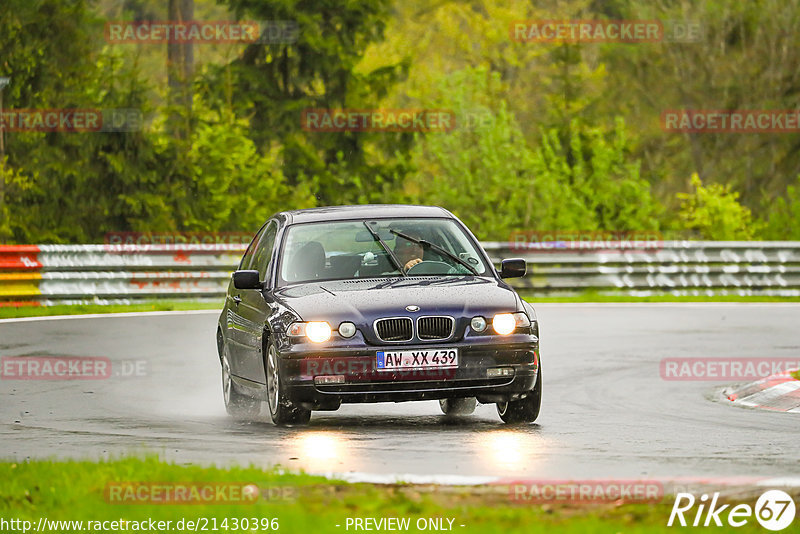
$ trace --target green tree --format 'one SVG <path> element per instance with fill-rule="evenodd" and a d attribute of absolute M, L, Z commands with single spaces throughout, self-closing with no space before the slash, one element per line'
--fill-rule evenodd
<path fill-rule="evenodd" d="M 773 240 L 800 240 L 800 175 L 794 185 L 788 185 L 785 197 L 780 197 L 769 203 L 767 220 L 762 238 Z"/>
<path fill-rule="evenodd" d="M 406 201 L 439 204 L 452 210 L 483 238 L 506 239 L 515 231 L 532 229 L 547 230 L 604 230 L 617 231 L 658 229 L 659 206 L 650 193 L 649 184 L 639 175 L 639 163 L 631 156 L 630 143 L 622 120 L 617 121 L 613 130 L 608 132 L 573 119 L 568 129 L 570 136 L 565 144 L 556 127 L 544 133 L 538 146 L 531 149 L 505 101 L 498 97 L 501 85 L 500 76 L 479 68 L 460 71 L 442 78 L 439 83 L 439 95 L 432 106 L 453 110 L 457 118 L 457 126 L 452 132 L 418 135 L 409 163 L 413 170 L 405 184 L 402 199 Z"/>
<path fill-rule="evenodd" d="M 248 120 L 234 116 L 231 110 L 211 110 L 200 99 L 196 99 L 193 131 L 186 166 L 180 170 L 187 187 L 181 196 L 182 201 L 179 206 L 181 229 L 200 231 L 218 231 L 251 230 L 257 228 L 273 213 L 289 208 L 306 208 L 315 206 L 315 199 L 307 183 L 290 187 L 282 171 L 282 163 L 277 145 L 265 152 L 260 152 L 248 135 Z"/>
<path fill-rule="evenodd" d="M 162 170 L 168 166 L 141 125 L 130 123 L 120 131 L 79 132 L 67 131 L 45 132 L 16 132 L 9 134 L 8 152 L 10 165 L 31 178 L 31 183 L 15 199 L 9 207 L 14 232 L 12 239 L 19 242 L 89 242 L 101 239 L 105 232 L 127 229 L 127 221 L 134 216 L 158 222 L 172 219 Z M 146 86 L 137 79 L 136 71 L 127 66 L 118 53 L 107 50 L 96 56 L 72 58 L 82 66 L 82 87 L 72 92 L 66 92 L 55 100 L 41 102 L 33 108 L 56 108 L 126 109 L 147 116 Z M 149 207 L 135 212 L 122 199 L 126 194 L 149 200 Z"/>
<path fill-rule="evenodd" d="M 390 86 L 402 72 L 403 65 L 393 65 L 366 72 L 355 71 L 367 45 L 382 39 L 386 21 L 390 15 L 390 0 L 356 0 L 345 2 L 330 0 L 311 2 L 272 0 L 225 0 L 238 18 L 266 21 L 287 21 L 296 25 L 295 39 L 288 38 L 278 42 L 249 44 L 237 60 L 220 68 L 203 82 L 211 103 L 224 102 L 250 120 L 250 135 L 260 149 L 268 148 L 276 141 L 281 143 L 286 175 L 292 184 L 315 183 L 320 204 L 379 201 L 389 181 L 398 175 L 395 161 L 385 156 L 410 143 L 411 135 L 355 132 L 318 133 L 303 131 L 301 123 L 301 111 L 308 108 L 374 108 Z"/>
<path fill-rule="evenodd" d="M 750 210 L 738 202 L 739 193 L 731 191 L 731 185 L 713 184 L 704 187 L 699 177 L 696 173 L 691 176 L 691 184 L 694 189 L 692 193 L 681 193 L 677 195 L 681 202 L 679 217 L 680 221 L 680 229 L 688 232 L 692 238 L 723 241 L 728 240 L 746 240 L 753 239 L 757 234 L 760 228 L 759 224 L 754 222 Z"/>

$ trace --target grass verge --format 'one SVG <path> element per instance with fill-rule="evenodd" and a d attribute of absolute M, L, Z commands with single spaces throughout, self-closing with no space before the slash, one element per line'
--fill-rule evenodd
<path fill-rule="evenodd" d="M 194 301 L 151 301 L 133 304 L 112 304 L 106 305 L 88 304 L 42 306 L 0 307 L 0 318 L 12 318 L 59 315 L 69 315 L 134 312 L 161 311 L 197 310 L 210 309 L 221 309 L 223 302 L 220 298 L 218 302 Z"/>
<path fill-rule="evenodd" d="M 153 458 L 127 458 L 108 461 L 31 461 L 20 463 L 0 462 L 0 521 L 14 519 L 30 521 L 34 531 L 41 517 L 51 521 L 83 521 L 83 531 L 89 530 L 87 522 L 125 520 L 136 522 L 148 520 L 171 522 L 173 532 L 178 521 L 183 520 L 184 530 L 196 530 L 185 523 L 200 521 L 197 531 L 241 531 L 246 518 L 251 528 L 258 522 L 257 531 L 277 530 L 292 533 L 316 533 L 353 532 L 355 528 L 347 522 L 348 518 L 409 518 L 409 532 L 416 532 L 418 519 L 444 518 L 443 524 L 446 528 L 452 518 L 451 531 L 469 533 L 555 532 L 564 533 L 654 533 L 675 531 L 666 524 L 672 504 L 671 497 L 660 503 L 531 504 L 510 501 L 507 486 L 479 486 L 471 487 L 347 484 L 314 476 L 253 468 L 217 468 L 168 464 Z M 119 504 L 109 489 L 109 484 L 147 481 L 164 488 L 167 484 L 214 483 L 256 484 L 256 500 L 243 503 L 219 502 L 195 504 L 157 504 L 153 503 Z M 753 521 L 736 532 L 763 532 Z M 76 525 L 62 526 L 46 530 L 67 532 L 76 531 Z M 127 531 L 134 531 L 133 523 L 127 523 Z"/>

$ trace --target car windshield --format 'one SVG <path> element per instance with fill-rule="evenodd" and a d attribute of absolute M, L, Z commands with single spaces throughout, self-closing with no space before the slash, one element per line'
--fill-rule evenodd
<path fill-rule="evenodd" d="M 459 225 L 450 219 L 377 219 L 354 221 L 307 223 L 290 226 L 284 239 L 279 284 L 284 285 L 310 281 L 407 276 L 446 276 L 483 275 L 490 271 L 470 238 Z"/>

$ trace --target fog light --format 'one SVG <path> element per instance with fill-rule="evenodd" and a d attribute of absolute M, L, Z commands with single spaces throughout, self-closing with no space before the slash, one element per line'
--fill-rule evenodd
<path fill-rule="evenodd" d="M 351 322 L 342 322 L 339 326 L 338 331 L 341 336 L 345 338 L 349 338 L 356 334 L 356 326 Z"/>
<path fill-rule="evenodd" d="M 471 319 L 470 325 L 473 331 L 477 332 L 481 332 L 485 330 L 487 326 L 487 323 L 484 317 L 477 316 Z"/>
<path fill-rule="evenodd" d="M 513 376 L 515 371 L 511 368 L 488 368 L 487 371 L 487 377 L 498 377 Z"/>
<path fill-rule="evenodd" d="M 322 375 L 314 377 L 314 383 L 319 385 L 334 384 L 341 384 L 345 382 L 345 375 Z"/>

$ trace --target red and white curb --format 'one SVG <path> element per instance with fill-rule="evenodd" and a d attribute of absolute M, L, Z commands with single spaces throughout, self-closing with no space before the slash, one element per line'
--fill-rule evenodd
<path fill-rule="evenodd" d="M 792 371 L 786 371 L 751 383 L 726 389 L 725 394 L 727 400 L 738 406 L 768 410 L 795 413 L 800 413 L 800 380 L 791 375 Z"/>

